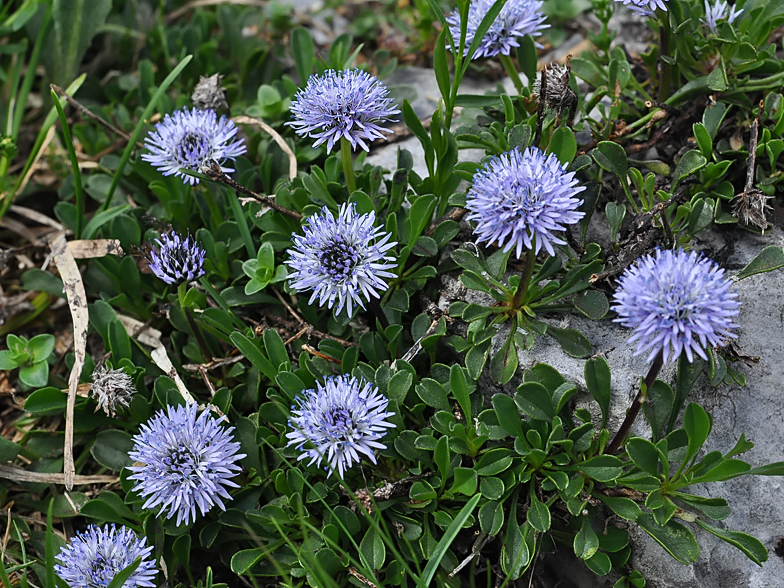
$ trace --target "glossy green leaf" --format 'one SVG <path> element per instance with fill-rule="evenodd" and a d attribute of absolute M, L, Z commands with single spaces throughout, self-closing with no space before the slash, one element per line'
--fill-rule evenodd
<path fill-rule="evenodd" d="M 677 561 L 685 565 L 695 562 L 699 556 L 699 546 L 692 532 L 685 526 L 671 519 L 665 526 L 658 525 L 650 513 L 642 513 L 635 522 L 642 528 Z"/>

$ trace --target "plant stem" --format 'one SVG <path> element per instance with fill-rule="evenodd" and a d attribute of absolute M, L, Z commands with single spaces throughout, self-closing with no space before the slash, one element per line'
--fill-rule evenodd
<path fill-rule="evenodd" d="M 356 182 L 353 169 L 352 150 L 350 142 L 345 137 L 341 137 L 341 150 L 342 162 L 347 185 L 350 194 L 356 191 Z"/>
<path fill-rule="evenodd" d="M 507 74 L 511 79 L 519 95 L 521 95 L 524 87 L 517 70 L 510 55 L 501 54 L 500 57 L 501 62 Z"/>
<path fill-rule="evenodd" d="M 510 308 L 514 311 L 518 310 L 524 303 L 533 272 L 534 266 L 535 266 L 536 256 L 534 249 L 529 249 L 526 255 L 525 264 L 521 273 L 521 277 L 520 282 L 512 300 Z"/>
<path fill-rule="evenodd" d="M 658 9 L 657 14 L 659 22 L 660 46 L 661 72 L 659 83 L 658 101 L 664 102 L 670 95 L 672 75 L 671 64 L 666 61 L 663 57 L 670 57 L 670 52 L 671 30 L 669 16 L 668 12 Z"/>
<path fill-rule="evenodd" d="M 192 314 L 190 308 L 186 307 L 184 303 L 186 294 L 187 282 L 181 282 L 178 287 L 178 298 L 181 309 L 195 337 L 200 350 L 206 362 L 210 362 L 212 359 L 212 355 Z"/>
<path fill-rule="evenodd" d="M 643 383 L 628 412 L 620 428 L 611 442 L 605 449 L 603 453 L 611 455 L 617 452 L 624 443 L 630 429 L 646 400 L 647 395 L 663 365 L 663 352 L 660 350 L 656 356 Z"/>

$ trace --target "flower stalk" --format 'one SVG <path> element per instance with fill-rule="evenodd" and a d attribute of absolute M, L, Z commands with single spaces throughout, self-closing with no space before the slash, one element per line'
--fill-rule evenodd
<path fill-rule="evenodd" d="M 353 164 L 351 144 L 345 137 L 341 137 L 340 143 L 341 145 L 341 156 L 344 173 L 349 193 L 350 194 L 356 191 L 356 181 L 354 173 Z"/>

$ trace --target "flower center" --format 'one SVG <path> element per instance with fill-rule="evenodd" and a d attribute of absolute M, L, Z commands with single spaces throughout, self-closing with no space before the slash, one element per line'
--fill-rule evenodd
<path fill-rule="evenodd" d="M 179 163 L 194 170 L 199 170 L 202 163 L 206 160 L 212 157 L 212 149 L 210 143 L 203 133 L 195 132 L 189 132 L 183 137 L 178 146 L 176 155 Z"/>
<path fill-rule="evenodd" d="M 199 468 L 200 460 L 190 449 L 181 447 L 173 450 L 167 457 L 163 459 L 163 462 L 169 472 L 183 479 L 192 479 L 196 474 Z"/>
<path fill-rule="evenodd" d="M 345 442 L 353 439 L 356 431 L 356 424 L 350 411 L 343 407 L 337 407 L 325 413 L 326 429 L 331 432 L 331 436 Z"/>
<path fill-rule="evenodd" d="M 91 565 L 92 571 L 89 581 L 89 588 L 102 588 L 109 585 L 118 571 L 119 571 L 125 566 L 119 566 L 115 558 L 108 558 L 102 553 L 99 552 L 95 554 L 95 558 Z"/>
<path fill-rule="evenodd" d="M 684 291 L 683 287 L 674 284 L 662 290 L 659 300 L 659 304 L 662 311 L 662 316 L 665 320 L 676 321 L 680 322 L 689 319 L 695 310 L 693 297 L 690 292 Z"/>
<path fill-rule="evenodd" d="M 356 247 L 342 239 L 335 239 L 318 253 L 319 258 L 323 271 L 332 277 L 335 281 L 341 281 L 349 279 L 354 273 L 355 268 L 359 260 L 359 255 Z"/>

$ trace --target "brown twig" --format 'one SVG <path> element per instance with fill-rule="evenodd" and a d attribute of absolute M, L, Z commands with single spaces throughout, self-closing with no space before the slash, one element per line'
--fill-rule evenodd
<path fill-rule="evenodd" d="M 762 100 L 759 105 L 758 117 L 752 121 L 750 131 L 750 140 L 746 182 L 743 191 L 735 196 L 731 202 L 733 208 L 732 212 L 735 217 L 747 224 L 753 225 L 761 229 L 763 233 L 767 227 L 766 210 L 772 208 L 767 203 L 768 196 L 760 190 L 753 187 L 756 161 L 756 153 L 758 142 L 758 129 L 764 106 Z"/>
<path fill-rule="evenodd" d="M 444 215 L 433 222 L 423 234 L 425 236 L 432 236 L 439 225 L 443 222 L 449 220 L 459 221 L 467 213 L 467 209 L 460 207 L 455 207 Z"/>
<path fill-rule="evenodd" d="M 263 119 L 241 115 L 233 118 L 234 122 L 242 124 L 252 124 L 260 126 L 263 130 L 269 134 L 287 156 L 289 161 L 289 178 L 293 179 L 297 177 L 297 162 L 296 157 L 292 149 L 285 141 L 280 134 L 262 120 Z"/>
<path fill-rule="evenodd" d="M 303 217 L 300 213 L 290 210 L 278 204 L 270 198 L 256 193 L 233 180 L 222 171 L 219 164 L 214 160 L 210 160 L 202 166 L 201 171 L 211 179 L 211 180 L 222 183 L 232 188 L 236 191 L 252 198 L 263 205 L 281 213 L 301 221 Z"/>
<path fill-rule="evenodd" d="M 342 362 L 336 358 L 327 355 L 317 350 L 309 345 L 306 344 L 302 346 L 302 349 L 314 355 L 332 363 L 341 364 Z"/>
<path fill-rule="evenodd" d="M 312 328 L 309 335 L 321 339 L 326 339 L 334 341 L 346 347 L 360 347 L 357 343 L 350 342 L 320 331 L 314 328 Z M 301 322 L 291 321 L 273 314 L 266 314 L 265 317 L 270 319 L 277 323 L 290 328 L 300 328 L 304 323 L 304 321 Z"/>
<path fill-rule="evenodd" d="M 67 102 L 79 112 L 83 116 L 103 126 L 115 134 L 123 138 L 126 143 L 131 141 L 131 137 L 121 130 L 109 122 L 90 111 L 80 103 L 68 94 L 60 87 L 54 84 L 50 84 L 51 89 L 65 98 Z M 145 146 L 140 142 L 135 143 L 140 150 Z"/>
<path fill-rule="evenodd" d="M 241 355 L 235 355 L 237 356 L 220 359 L 216 359 L 205 364 L 187 364 L 182 366 L 184 370 L 194 372 L 202 370 L 209 370 L 224 366 L 233 364 L 245 358 Z"/>

